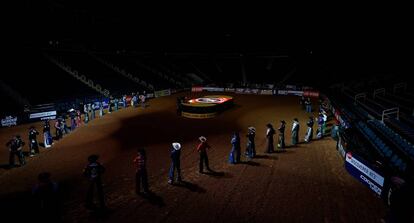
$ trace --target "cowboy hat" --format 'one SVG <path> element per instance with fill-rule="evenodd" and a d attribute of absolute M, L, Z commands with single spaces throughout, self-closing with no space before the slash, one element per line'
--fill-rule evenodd
<path fill-rule="evenodd" d="M 89 156 L 88 159 L 89 162 L 96 162 L 99 158 L 99 156 L 95 154 L 93 154 Z"/>
<path fill-rule="evenodd" d="M 175 143 L 172 143 L 173 148 L 176 150 L 180 150 L 181 148 L 181 144 L 177 142 L 173 142 Z"/>
<path fill-rule="evenodd" d="M 206 137 L 202 136 L 200 136 L 199 139 L 201 142 L 205 142 L 207 140 Z"/>
<path fill-rule="evenodd" d="M 254 127 L 250 126 L 252 127 L 248 127 L 248 131 L 249 130 L 253 132 L 255 132 L 256 131 Z"/>

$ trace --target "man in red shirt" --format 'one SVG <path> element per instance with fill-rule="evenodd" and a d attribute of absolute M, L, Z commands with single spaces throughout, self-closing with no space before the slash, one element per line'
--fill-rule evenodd
<path fill-rule="evenodd" d="M 199 172 L 201 173 L 205 172 L 203 170 L 203 161 L 208 171 L 212 171 L 209 167 L 209 165 L 207 153 L 207 149 L 209 149 L 211 148 L 210 145 L 207 144 L 206 139 L 207 141 L 206 137 L 202 136 L 200 138 L 199 136 L 200 143 L 197 147 L 197 151 L 199 152 L 200 156 L 199 168 Z"/>
<path fill-rule="evenodd" d="M 137 155 L 134 159 L 133 161 L 136 169 L 136 193 L 139 194 L 140 194 L 141 183 L 142 183 L 143 189 L 143 195 L 148 194 L 148 181 L 146 165 L 146 156 L 145 149 L 143 148 L 141 149 L 139 149 Z"/>

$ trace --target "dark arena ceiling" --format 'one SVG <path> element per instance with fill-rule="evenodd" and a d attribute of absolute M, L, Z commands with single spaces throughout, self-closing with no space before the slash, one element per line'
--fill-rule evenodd
<path fill-rule="evenodd" d="M 412 70 L 407 56 L 410 51 L 409 46 L 410 33 L 406 24 L 409 18 L 403 18 L 404 12 L 397 16 L 377 11 L 377 15 L 372 15 L 361 9 L 359 13 L 328 11 L 322 14 L 316 11 L 294 12 L 290 13 L 284 8 L 267 6 L 201 5 L 164 5 L 150 6 L 139 3 L 122 3 L 91 1 L 40 1 L 26 0 L 20 12 L 18 34 L 19 43 L 27 47 L 47 47 L 50 40 L 58 40 L 62 44 L 81 44 L 89 49 L 106 50 L 125 50 L 143 54 L 198 57 L 196 56 L 226 56 L 243 55 L 266 56 L 288 56 L 300 60 L 309 73 L 323 76 L 342 75 L 368 76 L 403 75 Z"/>

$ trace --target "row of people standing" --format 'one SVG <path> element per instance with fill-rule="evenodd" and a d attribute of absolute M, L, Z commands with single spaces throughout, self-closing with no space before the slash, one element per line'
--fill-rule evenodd
<path fill-rule="evenodd" d="M 265 126 L 267 127 L 266 134 L 267 143 L 265 152 L 268 153 L 272 153 L 275 151 L 274 142 L 273 136 L 277 133 L 276 132 L 271 123 L 269 123 Z M 281 149 L 286 149 L 285 136 L 286 123 L 284 120 L 280 120 L 280 125 L 278 129 L 278 142 L 277 147 Z M 299 122 L 297 118 L 294 118 L 293 120 L 291 132 L 291 143 L 293 146 L 299 143 L 299 132 L 300 126 Z"/>
<path fill-rule="evenodd" d="M 232 147 L 229 158 L 229 163 L 236 163 L 240 161 L 240 150 L 241 150 L 239 133 L 235 132 L 232 137 L 231 141 Z M 245 154 L 250 158 L 254 158 L 255 154 L 256 154 L 254 138 L 255 138 L 255 131 L 256 131 L 254 127 L 248 127 L 248 133 L 246 136 L 248 141 Z M 269 123 L 265 126 L 267 127 L 266 134 L 266 144 L 265 153 L 271 153 L 275 152 L 274 140 L 274 136 L 276 132 L 271 123 Z M 282 149 L 286 149 L 285 136 L 286 123 L 284 120 L 280 120 L 280 125 L 278 129 L 278 141 L 277 148 Z M 291 132 L 291 141 L 292 147 L 299 143 L 299 134 L 300 126 L 299 121 L 296 117 L 293 120 Z M 305 136 L 305 142 L 310 142 L 313 137 L 313 126 L 314 124 L 313 117 L 310 117 L 307 123 L 307 130 Z"/>

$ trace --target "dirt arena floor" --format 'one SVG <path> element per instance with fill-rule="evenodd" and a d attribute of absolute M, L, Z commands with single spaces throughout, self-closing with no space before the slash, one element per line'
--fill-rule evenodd
<path fill-rule="evenodd" d="M 300 109 L 297 97 L 256 96 L 252 95 L 235 95 L 235 106 L 212 119 L 196 120 L 176 116 L 176 95 L 151 100 L 149 108 L 130 108 L 109 114 L 78 129 L 58 142 L 49 150 L 42 148 L 39 156 L 27 159 L 27 166 L 7 170 L 8 152 L 5 147 L 0 153 L 0 208 L 3 220 L 8 214 L 14 222 L 30 221 L 33 215 L 29 200 L 31 187 L 36 183 L 38 173 L 47 170 L 60 185 L 63 207 L 62 222 L 264 222 L 379 222 L 386 213 L 385 205 L 371 191 L 349 175 L 343 167 L 343 162 L 335 148 L 335 143 L 330 137 L 289 148 L 283 153 L 264 155 L 266 123 L 270 122 L 277 128 L 281 119 L 287 120 L 286 143 L 290 146 L 290 130 L 293 118 L 297 117 L 301 122 L 300 137 L 302 142 L 305 132 L 305 125 L 308 115 Z M 82 176 L 82 170 L 86 164 L 87 156 L 94 153 L 99 154 L 101 163 L 107 168 L 103 180 L 109 212 L 105 214 L 90 213 L 83 205 L 88 181 Z M 246 141 L 245 135 L 248 126 L 255 126 L 257 130 L 256 146 L 259 157 L 249 162 L 233 165 L 226 163 L 231 148 L 230 138 L 233 131 L 238 130 L 241 134 L 243 153 Z M 147 148 L 150 190 L 155 194 L 148 200 L 134 194 L 134 168 L 132 162 L 136 149 L 143 146 Z M 185 184 L 181 186 L 172 186 L 167 184 L 167 175 L 170 162 L 170 144 L 175 141 L 182 143 L 182 173 Z M 209 152 L 210 167 L 218 174 L 198 174 L 198 153 L 194 151 L 200 135 L 206 136 L 212 148 Z M 0 142 L 4 144 L 13 134 L 19 133 L 27 143 L 27 130 L 30 125 L 0 129 Z M 36 123 L 39 131 L 42 123 Z"/>

